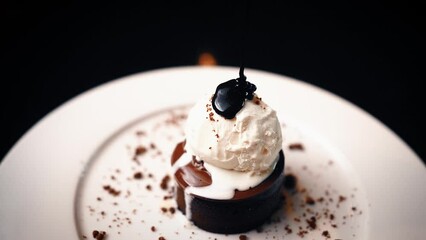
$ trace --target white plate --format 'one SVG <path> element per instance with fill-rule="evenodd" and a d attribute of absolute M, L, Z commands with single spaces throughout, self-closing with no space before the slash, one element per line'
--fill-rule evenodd
<path fill-rule="evenodd" d="M 91 239 L 92 230 L 106 230 L 109 239 L 155 239 L 163 235 L 166 239 L 238 239 L 238 235 L 218 235 L 205 232 L 193 226 L 179 213 L 162 212 L 161 207 L 175 207 L 173 200 L 162 200 L 167 193 L 158 186 L 162 177 L 168 173 L 168 157 L 174 146 L 182 138 L 181 125 L 184 120 L 178 118 L 170 124 L 171 113 L 184 114 L 188 106 L 205 93 L 214 90 L 218 83 L 236 77 L 239 69 L 224 67 L 181 67 L 136 74 L 98 87 L 73 99 L 46 116 L 21 138 L 4 159 L 0 167 L 0 239 L 78 239 L 84 235 Z M 310 214 L 318 213 L 316 230 L 308 229 L 305 235 L 309 239 L 326 239 L 322 234 L 326 229 L 334 239 L 423 239 L 426 234 L 426 209 L 423 205 L 426 201 L 426 170 L 420 159 L 391 131 L 359 108 L 323 90 L 293 79 L 269 73 L 247 69 L 246 76 L 259 87 L 257 93 L 278 112 L 284 126 L 287 173 L 291 172 L 297 176 L 299 193 L 293 195 L 286 191 L 287 199 L 285 205 L 262 230 L 245 233 L 250 239 L 298 239 L 299 225 L 305 231 Z M 149 146 L 152 141 L 157 147 L 138 157 L 140 165 L 132 160 L 132 152 L 137 145 Z M 121 191 L 116 198 L 103 189 L 106 184 Z M 288 150 L 288 144 L 303 143 L 304 151 Z M 303 205 L 304 199 L 308 194 L 318 201 L 313 205 Z M 133 180 L 133 174 L 140 171 L 146 176 L 141 180 Z M 135 132 L 142 129 L 147 134 L 138 136 Z M 345 200 L 339 203 L 339 196 L 344 196 Z M 326 218 L 333 213 L 334 219 Z M 317 200 L 324 196 L 323 202 Z"/>

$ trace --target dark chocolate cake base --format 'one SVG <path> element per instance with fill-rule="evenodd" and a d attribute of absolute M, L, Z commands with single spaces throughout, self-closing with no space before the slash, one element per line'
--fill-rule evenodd
<path fill-rule="evenodd" d="M 190 196 L 185 197 L 184 188 L 189 184 L 181 178 L 175 178 L 177 182 L 176 187 L 176 199 L 179 210 L 186 215 L 186 204 L 185 199 L 191 199 L 189 208 L 191 212 L 189 215 L 192 222 L 200 228 L 210 232 L 227 234 L 240 233 L 245 232 L 258 227 L 264 223 L 281 205 L 282 201 L 282 197 L 281 190 L 284 177 L 283 172 L 285 163 L 283 151 L 280 151 L 280 157 L 274 170 L 269 177 L 257 186 L 246 191 L 236 191 L 234 198 L 227 200 L 221 200 L 211 199 L 191 194 Z M 175 154 L 180 146 L 183 154 L 183 143 L 181 146 L 178 145 L 172 158 L 172 163 L 176 161 L 176 157 L 180 157 L 182 154 Z"/>

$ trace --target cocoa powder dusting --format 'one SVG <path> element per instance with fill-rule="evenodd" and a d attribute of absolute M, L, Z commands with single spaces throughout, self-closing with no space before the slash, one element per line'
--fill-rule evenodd
<path fill-rule="evenodd" d="M 292 218 L 297 225 L 287 224 L 283 224 L 279 227 L 284 229 L 285 235 L 294 234 L 302 238 L 307 237 L 307 239 L 312 231 L 319 231 L 323 237 L 330 239 L 332 234 L 328 231 L 338 227 L 336 223 L 340 224 L 333 213 L 335 212 L 329 208 L 334 199 L 334 204 L 344 203 L 347 199 L 345 196 L 339 195 L 339 193 L 325 190 L 325 196 L 310 196 L 312 192 L 309 188 L 304 189 L 302 176 L 298 179 L 294 174 L 290 173 L 285 175 L 282 184 L 283 197 L 288 198 L 297 194 L 298 204 L 303 210 L 296 217 Z M 160 149 L 152 142 L 148 142 L 145 147 L 138 144 L 133 146 L 127 146 L 130 153 L 130 157 L 139 164 L 137 157 L 144 154 L 154 152 Z M 173 190 L 170 183 L 173 179 L 170 175 L 165 175 L 161 180 L 159 185 L 162 190 L 165 190 L 163 198 L 165 200 L 173 199 L 173 195 L 170 195 Z M 138 170 L 133 166 L 133 179 L 138 180 L 145 178 L 153 178 L 155 180 L 162 176 L 154 175 L 146 170 Z M 103 189 L 109 193 L 109 195 L 116 197 L 120 195 L 123 190 L 123 197 L 130 196 L 130 191 L 126 196 L 125 189 L 119 189 L 115 188 L 110 185 L 104 185 Z M 124 221 L 130 224 L 132 223 L 129 218 L 117 217 L 118 213 L 114 213 L 113 227 L 109 224 L 109 228 L 122 227 Z M 111 238 L 104 231 L 94 230 L 92 233 L 94 239 L 99 240 L 105 240 L 105 238 Z M 158 206 L 158 210 L 170 217 L 178 211 L 173 207 L 164 207 Z M 301 143 L 296 142 L 288 145 L 289 150 L 301 151 L 305 151 L 305 146 Z M 111 175 L 112 184 L 115 186 L 120 183 L 120 169 L 116 169 L 117 181 L 115 176 Z M 165 240 L 166 238 L 162 236 L 158 236 L 162 232 L 155 226 L 151 226 L 150 230 L 156 234 L 159 240 Z M 211 106 L 206 106 L 208 116 L 211 121 L 215 121 Z M 196 161 L 192 163 L 195 168 L 204 169 L 203 161 Z M 101 214 L 95 216 L 102 216 L 103 220 L 106 216 L 113 215 L 113 213 L 101 211 L 92 214 Z M 155 185 L 149 184 L 145 185 L 146 190 L 151 191 L 155 189 Z M 348 207 L 353 211 L 350 217 L 359 211 L 356 207 L 352 205 Z M 241 234 L 237 239 L 244 240 L 249 239 L 248 235 Z M 105 202 L 109 199 L 103 195 L 104 200 L 98 197 L 95 200 Z M 261 100 L 256 97 L 253 102 L 256 104 L 261 104 Z M 329 222 L 329 229 L 325 231 L 322 226 Z M 141 136 L 146 135 L 146 132 L 138 131 L 136 135 Z M 133 182 L 131 173 L 130 176 L 126 176 L 129 182 Z M 325 206 L 324 210 L 318 211 L 317 207 Z M 263 232 L 263 228 L 259 227 L 256 232 Z M 216 138 L 221 137 L 213 129 Z M 307 170 L 307 166 L 303 166 L 302 170 Z M 119 204 L 114 201 L 113 205 L 117 206 Z M 136 209 L 131 213 L 136 214 Z M 158 180 L 153 182 L 158 184 Z M 344 221 L 347 216 L 343 216 Z M 331 161 L 327 164 L 332 165 Z M 132 183 L 138 183 L 136 180 Z M 88 238 L 83 235 L 82 238 Z M 132 155 L 132 148 L 134 150 Z"/>

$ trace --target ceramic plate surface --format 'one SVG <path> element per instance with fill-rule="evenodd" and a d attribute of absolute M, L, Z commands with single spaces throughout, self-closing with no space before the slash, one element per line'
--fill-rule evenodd
<path fill-rule="evenodd" d="M 181 214 L 173 200 L 173 181 L 170 166 L 170 156 L 176 144 L 184 139 L 183 126 L 188 110 L 194 102 L 206 93 L 213 91 L 219 83 L 237 77 L 239 69 L 227 67 L 179 67 L 137 74 L 108 83 L 77 96 L 49 114 L 24 135 L 5 157 L 0 166 L 0 239 L 93 239 L 93 231 L 105 232 L 108 239 L 240 239 L 244 235 L 251 239 L 395 239 L 422 239 L 426 234 L 426 208 L 422 207 L 426 200 L 426 170 L 421 161 L 406 144 L 385 126 L 359 108 L 332 94 L 311 85 L 279 75 L 248 69 L 246 73 L 247 79 L 258 86 L 257 94 L 278 113 L 284 136 L 283 150 L 286 156 L 285 174 L 294 176 L 297 181 L 295 189 L 283 188 L 283 205 L 263 226 L 246 233 L 227 235 L 214 234 L 198 229 Z"/>

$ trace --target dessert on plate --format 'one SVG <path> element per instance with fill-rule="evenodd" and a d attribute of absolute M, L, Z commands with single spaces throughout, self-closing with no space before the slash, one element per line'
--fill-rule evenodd
<path fill-rule="evenodd" d="M 195 104 L 189 113 L 185 129 L 185 140 L 177 145 L 172 155 L 171 160 L 176 186 L 175 198 L 179 209 L 187 218 L 200 228 L 210 232 L 230 234 L 244 232 L 257 227 L 266 221 L 279 206 L 282 200 L 281 189 L 283 180 L 284 156 L 282 149 L 282 136 L 280 124 L 275 112 L 255 94 L 256 86 L 247 81 L 244 75 L 244 68 L 240 68 L 240 78 L 230 80 L 219 85 L 214 94 L 208 95 Z"/>

